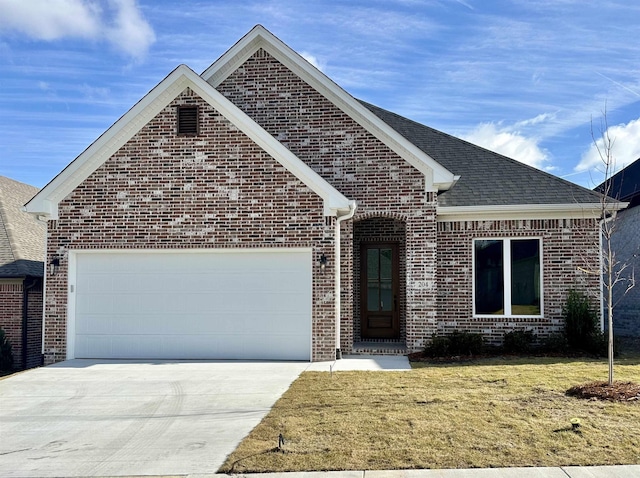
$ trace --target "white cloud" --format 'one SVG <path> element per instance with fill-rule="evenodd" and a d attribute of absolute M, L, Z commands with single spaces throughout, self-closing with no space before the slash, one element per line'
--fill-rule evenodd
<path fill-rule="evenodd" d="M 506 127 L 499 128 L 493 123 L 482 123 L 471 132 L 463 137 L 465 140 L 539 169 L 550 170 L 554 169 L 546 164 L 549 160 L 547 152 L 539 147 L 537 139 L 525 136 L 518 132 Z"/>
<path fill-rule="evenodd" d="M 301 52 L 300 55 L 301 56 L 307 61 L 320 71 L 324 71 L 324 62 L 320 62 L 317 57 L 309 53 L 305 52 Z"/>
<path fill-rule="evenodd" d="M 97 4 L 84 2 L 80 0 L 59 0 L 55 2 L 48 0 L 0 0 L 0 30 L 13 30 L 25 34 L 34 39 L 50 41 L 66 37 L 92 38 L 99 29 L 99 22 Z"/>
<path fill-rule="evenodd" d="M 107 28 L 106 35 L 110 42 L 117 46 L 122 50 L 137 58 L 143 57 L 151 44 L 155 42 L 155 35 L 153 30 L 143 17 L 134 0 L 111 0 L 111 4 L 115 7 L 116 11 L 115 20 L 113 25 Z"/>
<path fill-rule="evenodd" d="M 56 0 L 0 0 L 0 32 L 13 32 L 23 34 L 36 40 L 51 41 L 67 38 L 79 38 L 93 40 L 106 40 L 123 52 L 135 58 L 141 58 L 155 40 L 155 34 L 140 12 L 135 0 Z"/>
<path fill-rule="evenodd" d="M 640 157 L 640 117 L 626 124 L 622 124 L 608 127 L 607 134 L 613 143 L 611 153 L 614 160 L 614 172 L 630 164 Z M 598 151 L 598 148 L 605 154 L 603 138 L 598 138 L 597 144 L 592 144 L 587 151 L 583 154 L 580 163 L 573 169 L 577 172 L 589 171 L 593 170 L 602 171 L 603 167 L 602 159 Z"/>

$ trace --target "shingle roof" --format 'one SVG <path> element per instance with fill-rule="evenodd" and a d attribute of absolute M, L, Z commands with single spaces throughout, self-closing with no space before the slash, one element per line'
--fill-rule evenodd
<path fill-rule="evenodd" d="M 0 278 L 7 278 L 31 276 L 43 277 L 44 268 L 43 264 L 45 253 L 46 224 L 28 213 L 22 211 L 23 205 L 37 193 L 38 188 L 0 176 Z"/>
<path fill-rule="evenodd" d="M 609 195 L 621 201 L 631 201 L 630 207 L 637 205 L 640 195 L 640 158 L 635 161 L 620 171 L 610 178 L 611 184 Z M 604 187 L 604 182 L 594 189 L 597 191 L 603 191 Z"/>
<path fill-rule="evenodd" d="M 451 189 L 440 194 L 438 198 L 439 205 L 444 207 L 473 206 L 598 203 L 600 197 L 597 193 L 532 167 L 398 115 L 362 101 L 364 106 L 416 146 L 454 174 L 459 175 L 460 179 Z"/>

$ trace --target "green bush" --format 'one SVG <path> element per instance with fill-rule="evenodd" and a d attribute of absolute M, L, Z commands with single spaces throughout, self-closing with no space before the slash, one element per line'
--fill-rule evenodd
<path fill-rule="evenodd" d="M 541 350 L 548 353 L 565 353 L 569 350 L 569 346 L 566 337 L 564 333 L 559 333 L 557 334 L 553 334 L 543 339 L 541 345 Z"/>
<path fill-rule="evenodd" d="M 12 348 L 10 343 L 6 337 L 5 331 L 2 329 L 0 329 L 0 370 L 12 370 L 14 361 L 13 359 Z"/>
<path fill-rule="evenodd" d="M 608 334 L 600 331 L 598 316 L 597 312 L 593 308 L 585 294 L 571 289 L 568 294 L 566 303 L 563 309 L 563 316 L 565 320 L 565 325 L 564 334 L 569 348 L 574 351 L 583 352 L 601 357 L 606 357 L 608 353 Z"/>
<path fill-rule="evenodd" d="M 531 352 L 534 348 L 535 344 L 537 340 L 537 336 L 530 330 L 513 330 L 515 331 L 508 332 L 504 334 L 503 347 L 503 351 L 506 353 L 515 353 L 519 354 Z"/>
<path fill-rule="evenodd" d="M 589 351 L 587 350 L 594 340 L 594 336 L 600 333 L 597 315 L 593 309 L 587 297 L 584 293 L 571 289 L 568 293 L 565 305 L 563 307 L 563 315 L 565 322 L 564 332 L 568 345 L 571 349 Z"/>
<path fill-rule="evenodd" d="M 431 342 L 425 348 L 424 354 L 431 357 L 445 357 L 463 355 L 477 355 L 483 352 L 483 338 L 481 334 L 464 331 L 454 331 L 448 334 L 439 336 L 437 335 L 432 336 Z"/>

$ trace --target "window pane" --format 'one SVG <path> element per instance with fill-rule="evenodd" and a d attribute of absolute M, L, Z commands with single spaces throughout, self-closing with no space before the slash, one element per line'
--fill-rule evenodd
<path fill-rule="evenodd" d="M 475 252 L 475 314 L 504 314 L 504 292 L 503 241 L 499 240 L 478 240 L 474 242 Z"/>
<path fill-rule="evenodd" d="M 369 281 L 367 291 L 367 311 L 379 311 L 380 300 L 379 291 L 380 293 L 379 285 L 378 281 Z"/>
<path fill-rule="evenodd" d="M 540 266 L 539 243 L 539 239 L 531 239 L 527 240 L 511 240 L 511 289 L 512 315 L 540 315 Z"/>
<path fill-rule="evenodd" d="M 380 292 L 381 298 L 380 296 L 381 301 L 380 308 L 381 311 L 391 311 L 393 306 L 393 302 L 392 285 L 390 280 L 384 280 L 386 281 L 381 281 L 380 286 Z"/>
<path fill-rule="evenodd" d="M 368 279 L 379 279 L 379 249 L 367 249 L 367 275 Z"/>
<path fill-rule="evenodd" d="M 380 279 L 391 279 L 392 273 L 392 249 L 380 249 Z"/>

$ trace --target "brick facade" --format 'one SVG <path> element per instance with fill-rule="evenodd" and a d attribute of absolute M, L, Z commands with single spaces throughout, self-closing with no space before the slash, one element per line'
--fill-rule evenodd
<path fill-rule="evenodd" d="M 7 339 L 11 342 L 15 369 L 33 368 L 41 365 L 42 329 L 42 288 L 41 279 L 32 280 L 27 278 L 27 283 L 29 287 L 27 299 L 27 356 L 26 367 L 23 361 L 23 318 L 25 281 L 21 279 L 0 281 L 0 327 L 5 331 Z"/>
<path fill-rule="evenodd" d="M 341 193 L 358 204 L 355 216 L 340 225 L 340 348 L 347 354 L 360 339 L 360 245 L 369 242 L 392 242 L 398 244 L 400 268 L 400 338 L 411 352 L 422 348 L 433 333 L 465 329 L 481 332 L 497 343 L 505 332 L 517 328 L 533 329 L 540 337 L 559 329 L 561 309 L 569 286 L 582 287 L 594 296 L 599 290 L 599 278 L 579 272 L 598 268 L 598 229 L 596 220 L 533 220 L 436 222 L 437 193 L 427 191 L 424 175 L 261 48 L 215 88 Z M 66 329 L 68 252 L 91 249 L 195 249 L 305 247 L 313 249 L 312 300 L 312 360 L 329 360 L 335 357 L 335 277 L 333 273 L 336 218 L 323 216 L 323 200 L 188 88 L 144 127 L 59 204 L 59 220 L 50 221 L 47 264 L 54 257 L 61 258 L 60 271 L 47 281 L 45 358 L 46 364 L 66 359 Z M 474 318 L 472 308 L 472 239 L 476 238 L 541 237 L 543 254 L 543 316 L 536 319 Z M 200 128 L 197 136 L 176 136 L 176 108 L 182 105 L 198 105 Z M 323 253 L 330 267 L 322 272 L 316 260 Z"/>
<path fill-rule="evenodd" d="M 595 219 L 553 220 L 527 220 L 438 222 L 438 332 L 445 333 L 454 330 L 468 330 L 481 333 L 492 343 L 500 343 L 505 332 L 520 329 L 532 330 L 540 339 L 561 330 L 563 324 L 561 313 L 568 289 L 573 287 L 585 291 L 599 310 L 599 275 L 582 272 L 599 270 L 598 224 Z M 541 318 L 496 317 L 488 318 L 473 317 L 472 291 L 473 287 L 472 262 L 473 238 L 520 238 L 533 237 L 542 239 L 542 263 L 543 313 Z"/>

